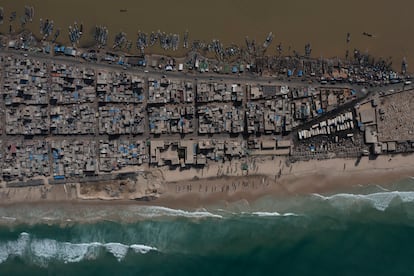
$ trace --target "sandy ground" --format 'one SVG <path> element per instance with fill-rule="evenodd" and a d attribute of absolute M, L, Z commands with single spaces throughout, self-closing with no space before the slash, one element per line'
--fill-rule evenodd
<path fill-rule="evenodd" d="M 397 180 L 414 176 L 414 155 L 397 155 L 395 156 L 380 156 L 374 160 L 364 157 L 358 162 L 354 159 L 344 159 L 316 160 L 287 164 L 283 158 L 258 158 L 250 162 L 248 174 L 241 171 L 241 162 L 236 162 L 221 164 L 214 164 L 202 170 L 193 169 L 182 171 L 164 171 L 164 177 L 170 181 L 166 185 L 166 191 L 156 202 L 171 205 L 175 203 L 194 206 L 201 206 L 215 201 L 226 200 L 252 199 L 269 194 L 284 196 L 311 193 L 321 193 L 341 191 L 356 185 L 379 184 L 385 185 Z M 194 181 L 194 176 L 198 176 L 200 178 Z"/>
<path fill-rule="evenodd" d="M 0 188 L 0 201 L 4 204 L 23 202 L 66 201 L 81 201 L 106 200 L 110 199 L 135 203 L 141 202 L 132 199 L 148 196 L 153 196 L 156 189 L 157 196 L 148 204 L 175 206 L 186 206 L 199 207 L 219 201 L 231 201 L 243 199 L 250 200 L 268 194 L 284 196 L 299 194 L 333 192 L 357 185 L 372 184 L 386 184 L 401 179 L 414 176 L 414 155 L 380 156 L 374 160 L 364 157 L 358 162 L 354 159 L 315 160 L 288 164 L 284 158 L 276 158 L 264 157 L 247 160 L 248 168 L 247 172 L 242 170 L 242 160 L 223 163 L 213 163 L 202 169 L 169 170 L 169 168 L 153 169 L 151 174 L 137 179 L 136 183 L 122 183 L 102 184 L 85 187 L 81 187 L 77 184 L 71 184 L 37 187 L 13 188 Z"/>

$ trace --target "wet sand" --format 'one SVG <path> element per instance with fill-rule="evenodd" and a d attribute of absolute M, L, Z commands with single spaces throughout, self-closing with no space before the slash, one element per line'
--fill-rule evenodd
<path fill-rule="evenodd" d="M 272 31 L 276 36 L 269 52 L 274 53 L 276 44 L 282 43 L 284 54 L 292 54 L 294 50 L 303 53 L 305 43 L 311 42 L 314 57 L 343 56 L 348 48 L 351 55 L 354 48 L 385 58 L 392 56 L 395 68 L 399 70 L 402 58 L 407 57 L 408 63 L 414 63 L 414 36 L 412 36 L 412 19 L 411 11 L 414 6 L 414 2 L 409 0 L 397 0 L 392 2 L 380 0 L 374 2 L 351 0 L 334 4 L 327 0 L 303 1 L 275 1 L 265 0 L 253 1 L 241 0 L 219 1 L 183 0 L 179 2 L 158 0 L 148 1 L 109 0 L 99 1 L 94 0 L 88 1 L 75 0 L 69 1 L 35 0 L 26 1 L 5 1 L 1 4 L 5 11 L 5 22 L 0 27 L 0 32 L 6 32 L 9 26 L 8 19 L 11 11 L 18 11 L 17 19 L 22 15 L 24 5 L 33 5 L 35 9 L 35 17 L 32 23 L 27 25 L 35 34 L 39 35 L 39 18 L 55 20 L 55 26 L 63 29 L 60 38 L 64 42 L 68 41 L 68 25 L 72 25 L 75 20 L 84 24 L 86 34 L 81 41 L 84 45 L 90 42 L 92 29 L 98 24 L 108 25 L 111 37 L 109 41 L 112 45 L 114 35 L 120 31 L 126 32 L 130 40 L 135 43 L 138 30 L 148 32 L 160 30 L 180 34 L 182 39 L 185 30 L 189 30 L 191 39 L 210 40 L 216 38 L 228 45 L 233 42 L 244 45 L 245 35 L 262 43 L 268 32 Z M 351 42 L 346 44 L 346 32 L 351 32 Z M 374 37 L 363 36 L 363 32 L 371 33 Z M 18 20 L 14 24 L 14 28 L 18 29 Z M 176 55 L 184 54 L 181 49 Z M 156 48 L 148 50 L 156 53 Z M 126 8 L 126 12 L 119 11 Z"/>
<path fill-rule="evenodd" d="M 160 185 L 160 194 L 158 198 L 150 201 L 124 200 L 97 200 L 100 195 L 98 191 L 95 198 L 91 192 L 89 200 L 81 200 L 76 190 L 76 185 L 59 185 L 46 187 L 8 188 L 0 188 L 0 202 L 4 205 L 13 205 L 21 203 L 25 203 L 66 204 L 84 205 L 95 204 L 111 205 L 115 206 L 127 204 L 132 205 L 156 205 L 174 208 L 201 208 L 217 203 L 223 203 L 241 200 L 251 202 L 263 196 L 268 195 L 287 197 L 315 193 L 332 193 L 349 191 L 358 186 L 371 184 L 384 185 L 413 176 L 414 155 L 405 156 L 399 155 L 395 156 L 379 156 L 375 161 L 364 157 L 357 166 L 354 159 L 339 159 L 303 162 L 291 164 L 286 164 L 283 159 L 260 158 L 255 160 L 250 165 L 249 175 L 233 169 L 241 164 L 232 163 L 222 164 L 213 163 L 203 174 L 195 169 L 182 171 L 178 170 L 172 171 L 167 168 L 162 169 L 162 178 L 168 180 Z"/>

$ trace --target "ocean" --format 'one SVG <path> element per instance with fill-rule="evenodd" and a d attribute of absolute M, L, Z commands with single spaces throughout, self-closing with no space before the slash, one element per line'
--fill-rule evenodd
<path fill-rule="evenodd" d="M 105 204 L 60 206 L 36 205 L 23 205 L 4 207 L 0 209 L 1 224 L 0 229 L 0 275 L 313 275 L 412 275 L 414 264 L 411 253 L 414 242 L 414 179 L 407 179 L 385 186 L 372 185 L 356 187 L 349 191 L 328 195 L 315 194 L 286 198 L 266 196 L 249 203 L 244 200 L 230 203 L 220 202 L 204 209 L 186 210 L 155 206 Z"/>

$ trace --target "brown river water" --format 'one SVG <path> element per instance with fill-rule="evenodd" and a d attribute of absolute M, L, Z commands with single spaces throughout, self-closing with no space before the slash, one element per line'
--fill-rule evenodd
<path fill-rule="evenodd" d="M 35 6 L 35 19 L 26 26 L 39 36 L 39 19 L 53 19 L 56 27 L 61 28 L 60 42 L 68 43 L 68 27 L 76 21 L 84 25 L 84 34 L 81 40 L 81 44 L 87 45 L 92 39 L 92 33 L 95 25 L 100 24 L 108 26 L 110 37 L 108 44 L 112 46 L 114 34 L 122 30 L 135 45 L 138 30 L 148 32 L 160 30 L 169 33 L 180 33 L 181 40 L 186 29 L 190 34 L 190 41 L 194 39 L 206 40 L 219 39 L 226 45 L 233 43 L 244 45 L 245 36 L 262 43 L 269 31 L 276 35 L 268 51 L 274 53 L 277 44 L 282 43 L 283 54 L 292 54 L 294 49 L 303 54 L 305 43 L 310 42 L 313 50 L 312 55 L 316 57 L 344 56 L 347 49 L 351 52 L 355 47 L 378 57 L 392 58 L 395 69 L 399 69 L 403 57 L 407 58 L 408 64 L 414 64 L 414 18 L 412 14 L 414 7 L 414 0 L 396 0 L 392 1 L 378 0 L 357 0 L 339 1 L 317 0 L 254 0 L 177 0 L 173 1 L 157 0 L 142 0 L 138 1 L 128 0 L 53 0 L 1 0 L 0 5 L 4 7 L 5 19 L 0 28 L 0 32 L 7 32 L 9 27 L 8 19 L 12 11 L 17 11 L 17 20 L 12 24 L 15 30 L 19 30 L 19 17 L 24 13 L 24 5 Z M 347 31 L 351 34 L 350 43 L 346 43 Z M 373 37 L 363 36 L 363 32 L 370 33 Z M 146 52 L 160 52 L 160 50 L 150 49 Z M 183 50 L 175 53 L 181 55 Z"/>

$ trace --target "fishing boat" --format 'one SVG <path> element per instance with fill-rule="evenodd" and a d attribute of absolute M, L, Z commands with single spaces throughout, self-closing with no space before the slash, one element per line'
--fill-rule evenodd
<path fill-rule="evenodd" d="M 9 19 L 10 22 L 14 21 L 16 19 L 17 13 L 16 11 L 13 11 L 10 16 Z"/>
<path fill-rule="evenodd" d="M 365 36 L 370 37 L 374 37 L 373 34 L 366 32 L 361 33 Z"/>
<path fill-rule="evenodd" d="M 282 45 L 280 42 L 276 48 L 277 53 L 278 51 L 279 56 L 280 56 L 283 50 Z"/>
<path fill-rule="evenodd" d="M 58 28 L 55 32 L 52 42 L 53 43 L 55 43 L 57 39 L 60 34 L 60 29 Z"/>
<path fill-rule="evenodd" d="M 4 16 L 4 11 L 2 7 L 0 7 L 0 24 L 3 24 Z"/>
<path fill-rule="evenodd" d="M 308 57 L 311 55 L 311 51 L 312 51 L 310 43 L 306 43 L 308 44 L 305 44 L 305 56 Z"/>
<path fill-rule="evenodd" d="M 152 46 L 156 43 L 157 37 L 155 33 L 153 31 L 150 35 L 150 41 L 149 45 Z"/>
<path fill-rule="evenodd" d="M 34 7 L 30 6 L 25 6 L 25 11 L 24 16 L 26 21 L 32 22 L 34 15 Z"/>
<path fill-rule="evenodd" d="M 406 58 L 404 57 L 402 61 L 401 70 L 402 73 L 405 74 L 406 74 L 408 65 L 407 64 Z"/>
<path fill-rule="evenodd" d="M 43 34 L 44 26 L 43 20 L 44 19 L 40 18 L 40 34 Z"/>
<path fill-rule="evenodd" d="M 187 29 L 186 32 L 185 32 L 183 40 L 184 40 L 183 44 L 183 48 L 186 48 L 187 50 L 188 46 L 188 41 L 189 33 Z"/>
<path fill-rule="evenodd" d="M 266 38 L 263 44 L 263 48 L 266 48 L 264 49 L 268 48 L 268 47 L 271 43 L 273 39 L 273 35 L 271 31 Z"/>
<path fill-rule="evenodd" d="M 96 26 L 95 28 L 95 32 L 94 36 L 96 43 L 97 41 L 98 46 L 104 46 L 107 44 L 108 32 L 107 28 L 104 26 Z"/>

